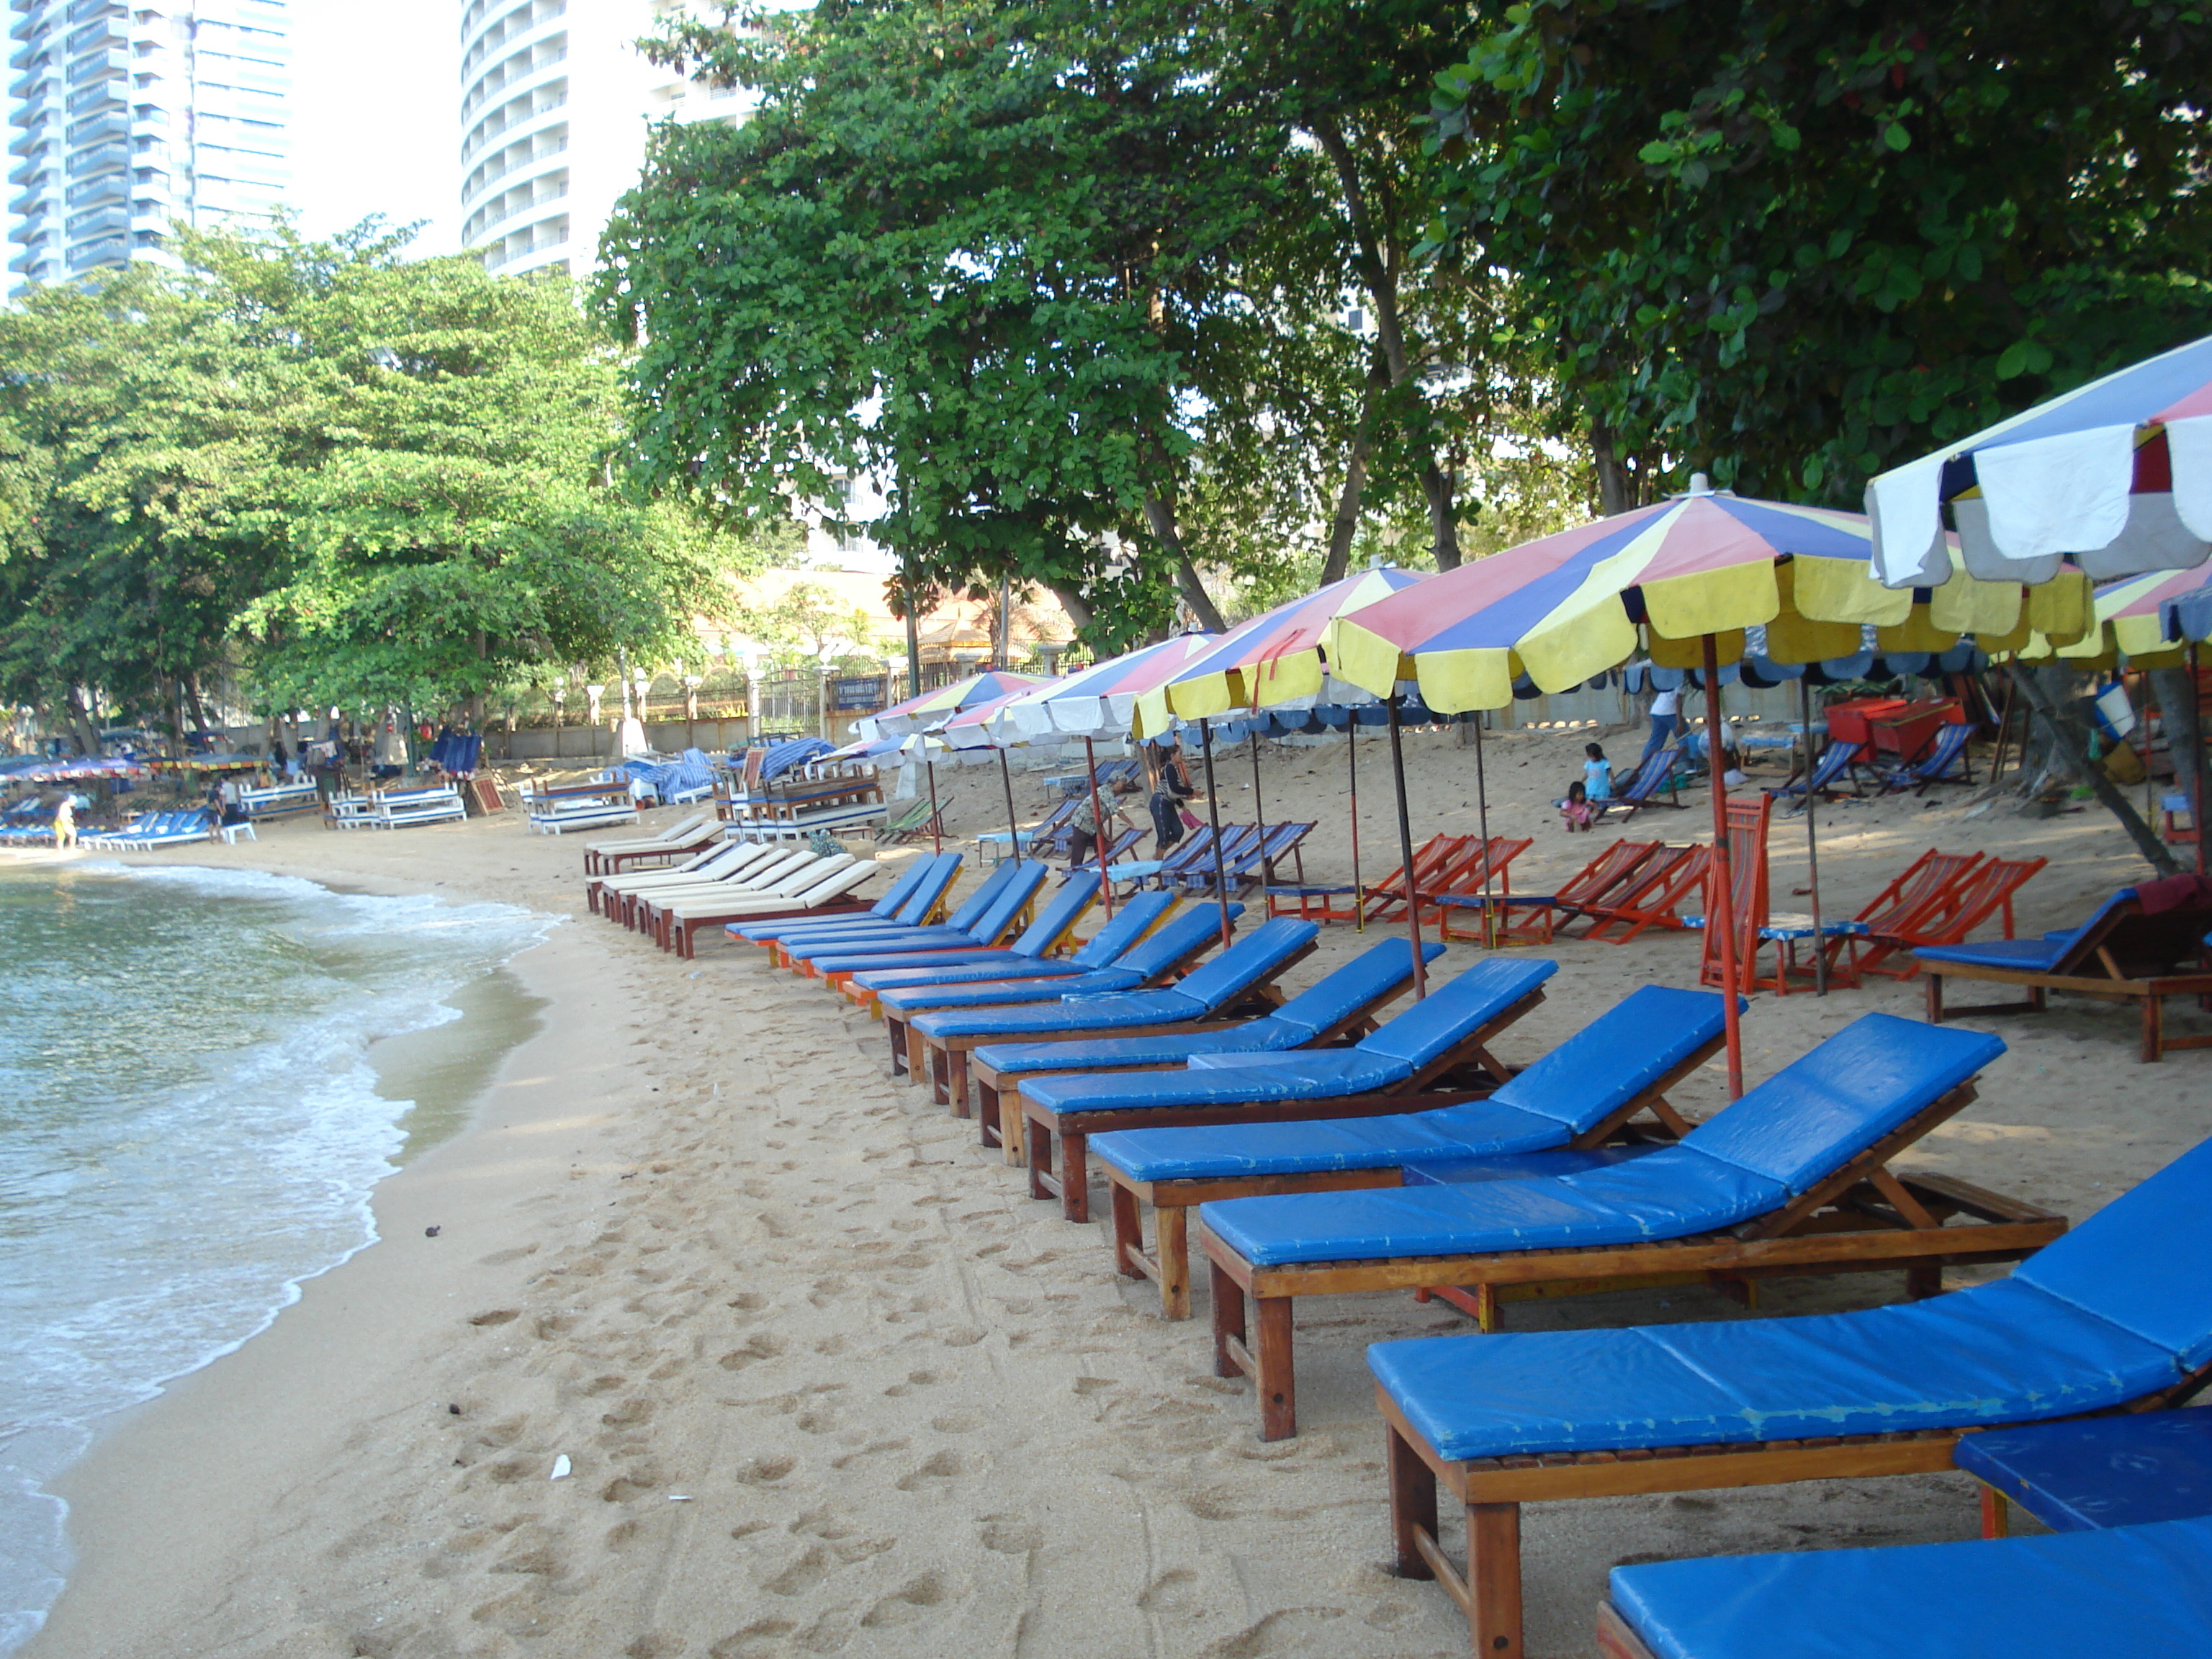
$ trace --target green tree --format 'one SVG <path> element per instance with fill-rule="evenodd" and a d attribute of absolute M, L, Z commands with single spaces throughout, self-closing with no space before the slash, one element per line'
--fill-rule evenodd
<path fill-rule="evenodd" d="M 2212 289 L 2203 276 L 2203 193 L 2212 172 L 2212 14 L 2197 0 L 2068 0 L 2028 7 L 1966 0 L 1916 8 L 1856 0 L 1688 6 L 1674 0 L 1530 0 L 1485 9 L 1486 34 L 1438 86 L 1435 142 L 1456 168 L 1433 240 L 1461 270 L 1510 270 L 1521 300 L 1515 326 L 1550 345 L 1565 398 L 1584 419 L 1608 510 L 1620 510 L 1693 466 L 1748 492 L 1856 504 L 1864 479 L 1888 465 L 2212 325 Z"/>

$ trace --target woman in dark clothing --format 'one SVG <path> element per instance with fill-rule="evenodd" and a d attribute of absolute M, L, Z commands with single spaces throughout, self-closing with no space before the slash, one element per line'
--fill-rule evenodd
<path fill-rule="evenodd" d="M 1164 857 L 1183 838 L 1186 832 L 1180 809 L 1180 801 L 1193 797 L 1196 792 L 1182 773 L 1180 754 L 1171 752 L 1161 758 L 1155 770 L 1155 787 L 1148 803 L 1156 833 L 1155 857 Z"/>

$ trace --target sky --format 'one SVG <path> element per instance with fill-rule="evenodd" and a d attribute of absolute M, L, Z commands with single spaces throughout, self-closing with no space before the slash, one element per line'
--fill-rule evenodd
<path fill-rule="evenodd" d="M 377 213 L 396 224 L 428 221 L 411 251 L 422 256 L 459 250 L 458 39 L 462 0 L 293 0 L 289 7 L 294 56 L 292 198 L 307 234 L 323 237 Z"/>

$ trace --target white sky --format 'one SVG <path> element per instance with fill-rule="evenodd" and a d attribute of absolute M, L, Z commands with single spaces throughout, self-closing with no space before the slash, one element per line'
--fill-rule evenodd
<path fill-rule="evenodd" d="M 463 0 L 291 0 L 293 184 L 291 197 L 308 236 L 325 236 L 377 213 L 396 223 L 430 221 L 410 251 L 421 256 L 457 251 L 459 231 L 458 34 Z"/>

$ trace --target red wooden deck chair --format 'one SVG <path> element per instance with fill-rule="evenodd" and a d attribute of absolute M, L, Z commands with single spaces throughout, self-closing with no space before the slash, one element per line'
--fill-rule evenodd
<path fill-rule="evenodd" d="M 1495 836 L 1478 849 L 1477 855 L 1448 874 L 1439 890 L 1423 896 L 1436 905 L 1440 938 L 1448 942 L 1455 938 L 1480 941 L 1484 939 L 1480 919 L 1485 906 L 1483 890 L 1486 880 L 1490 889 L 1488 904 L 1500 908 L 1510 895 L 1510 864 L 1533 843 L 1531 839 Z M 1461 916 L 1462 932 L 1455 936 L 1452 931 L 1454 915 Z M 1468 917 L 1475 917 L 1474 932 L 1468 931 Z"/>
<path fill-rule="evenodd" d="M 1553 939 L 1555 917 L 1562 914 L 1572 918 L 1626 888 L 1637 869 L 1660 849 L 1659 842 L 1621 841 L 1612 844 L 1551 894 L 1503 897 L 1498 902 L 1500 942 L 1550 944 Z"/>
<path fill-rule="evenodd" d="M 1980 854 L 1947 854 L 1931 848 L 1865 905 L 1854 919 L 1862 936 L 1838 940 L 1830 945 L 1830 983 L 1857 986 L 1867 959 L 1861 953 L 1868 940 L 1900 935 L 1919 915 L 1941 901 L 1984 856 Z M 1880 953 L 1887 956 L 1893 945 Z"/>
<path fill-rule="evenodd" d="M 1654 925 L 1681 931 L 1680 906 L 1703 886 L 1711 848 L 1700 842 L 1680 846 L 1662 844 L 1632 872 L 1616 896 L 1587 905 L 1581 913 L 1591 921 L 1583 938 L 1625 945 Z"/>
<path fill-rule="evenodd" d="M 1729 799 L 1725 805 L 1731 885 L 1731 915 L 1735 937 L 1735 959 L 1743 986 L 1755 989 L 1762 982 L 1757 958 L 1771 904 L 1767 852 L 1767 830 L 1773 798 L 1762 793 L 1757 800 Z M 1700 984 L 1723 985 L 1721 939 L 1714 925 L 1718 869 L 1716 862 L 1707 871 Z M 1781 951 L 1778 945 L 1774 980 L 1778 992 L 1782 988 Z"/>
<path fill-rule="evenodd" d="M 1988 860 L 1975 865 L 1920 908 L 1899 920 L 1878 927 L 1870 924 L 1864 937 L 1842 942 L 1850 947 L 1852 982 L 1869 972 L 1908 981 L 1919 974 L 1921 963 L 1909 957 L 1895 964 L 1889 958 L 1923 945 L 1947 945 L 1964 943 L 1968 934 L 2001 908 L 2003 939 L 2015 937 L 2012 899 L 2021 887 L 2046 866 L 2046 859 L 2022 860 Z"/>
<path fill-rule="evenodd" d="M 1366 915 L 1370 921 L 1386 919 L 1402 908 L 1407 901 L 1408 889 L 1425 896 L 1435 892 L 1439 875 L 1455 862 L 1464 859 L 1479 841 L 1477 836 L 1438 834 L 1415 851 L 1408 884 L 1408 871 L 1403 867 L 1368 888 Z"/>

